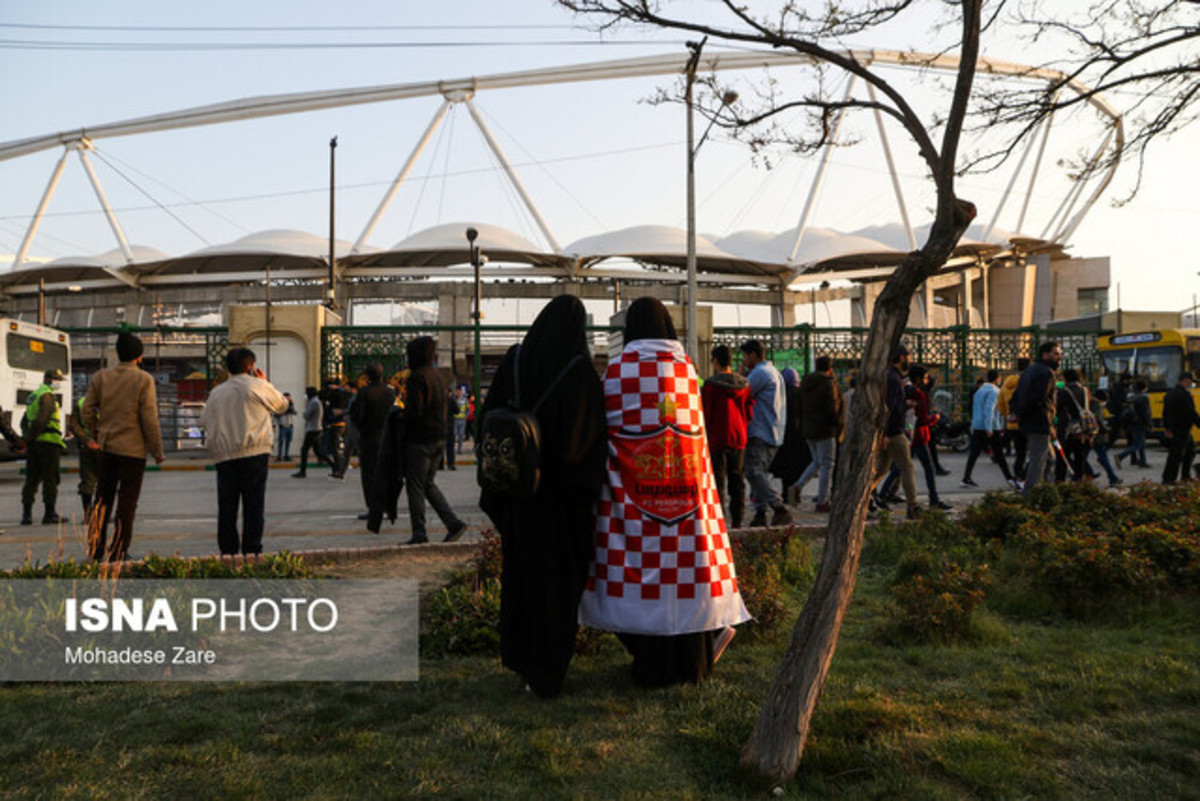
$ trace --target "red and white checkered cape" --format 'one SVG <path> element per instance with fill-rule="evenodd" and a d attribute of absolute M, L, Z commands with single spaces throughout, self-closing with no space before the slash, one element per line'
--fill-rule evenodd
<path fill-rule="evenodd" d="M 597 513 L 595 550 L 580 608 L 580 623 L 603 630 L 652 635 L 677 635 L 718 629 L 751 619 L 740 596 L 730 545 L 715 483 L 705 434 L 698 377 L 681 344 L 673 340 L 638 340 L 628 344 L 619 359 L 609 365 L 603 380 L 609 436 L 608 481 L 602 490 Z M 625 489 L 613 437 L 652 433 L 669 426 L 689 440 L 702 457 L 692 463 L 698 475 L 698 502 L 683 519 L 669 524 L 646 513 Z"/>

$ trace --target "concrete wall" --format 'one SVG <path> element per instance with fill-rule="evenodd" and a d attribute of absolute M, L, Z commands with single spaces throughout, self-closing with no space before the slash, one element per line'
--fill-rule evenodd
<path fill-rule="evenodd" d="M 309 385 L 321 386 L 321 328 L 326 325 L 341 325 L 340 316 L 321 305 L 272 305 L 270 309 L 270 327 L 272 336 L 290 336 L 300 340 L 306 348 L 306 380 Z M 229 329 L 229 340 L 231 344 L 242 344 L 266 337 L 267 322 L 265 305 L 236 305 L 227 307 L 227 322 Z"/>
<path fill-rule="evenodd" d="M 1056 260 L 1049 263 L 1050 299 L 1051 305 L 1047 319 L 1035 319 L 1035 324 L 1042 324 L 1053 319 L 1063 319 L 1079 317 L 1078 293 L 1080 289 L 1094 289 L 1107 288 L 1110 284 L 1110 260 L 1107 256 L 1096 258 L 1080 258 Z"/>

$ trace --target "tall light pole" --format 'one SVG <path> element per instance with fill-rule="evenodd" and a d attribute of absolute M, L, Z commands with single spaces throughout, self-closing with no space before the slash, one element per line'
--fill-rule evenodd
<path fill-rule="evenodd" d="M 470 257 L 474 272 L 474 311 L 472 316 L 474 321 L 474 349 L 473 394 L 477 409 L 481 407 L 481 321 L 482 317 L 481 264 L 479 250 L 475 243 L 479 233 L 474 227 L 468 227 L 465 233 L 469 246 Z M 478 425 L 479 415 L 476 415 Z M 473 431 L 472 437 L 476 436 Z"/>
<path fill-rule="evenodd" d="M 694 113 L 693 92 L 699 59 L 707 37 L 698 42 L 688 42 L 687 47 L 692 52 L 685 69 L 685 102 L 687 114 L 687 168 L 686 172 L 687 236 L 686 266 L 687 272 L 686 335 L 686 349 L 694 364 L 702 364 L 699 353 L 697 312 L 698 304 L 696 236 L 695 161 L 700 148 L 704 144 L 716 121 L 714 116 L 697 143 L 694 139 Z M 727 91 L 721 97 L 722 108 L 737 102 L 737 92 Z"/>
<path fill-rule="evenodd" d="M 329 143 L 330 151 L 329 206 L 329 243 L 328 280 L 326 306 L 331 310 L 337 309 L 335 284 L 336 276 L 335 235 L 335 159 L 337 143 L 337 136 L 333 136 Z"/>
<path fill-rule="evenodd" d="M 687 153 L 686 176 L 687 232 L 686 259 L 687 283 L 686 324 L 686 350 L 694 365 L 699 365 L 697 318 L 697 267 L 696 244 L 695 175 L 695 163 L 693 90 L 698 62 L 707 37 L 698 42 L 687 42 L 691 55 L 686 66 L 686 79 L 685 100 L 687 116 L 686 125 Z"/>

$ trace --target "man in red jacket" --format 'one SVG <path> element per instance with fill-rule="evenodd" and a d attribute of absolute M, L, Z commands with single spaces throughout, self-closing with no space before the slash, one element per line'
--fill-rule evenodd
<path fill-rule="evenodd" d="M 748 420 L 752 415 L 754 401 L 746 377 L 732 371 L 730 348 L 721 344 L 712 350 L 712 373 L 703 386 L 701 393 L 707 438 L 716 483 L 723 508 L 726 512 L 731 528 L 739 528 L 742 524 L 745 502 L 745 485 L 744 470 Z"/>

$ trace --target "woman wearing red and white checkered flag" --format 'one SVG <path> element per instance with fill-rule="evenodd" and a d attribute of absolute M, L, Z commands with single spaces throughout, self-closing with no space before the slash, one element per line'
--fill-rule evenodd
<path fill-rule="evenodd" d="M 602 490 L 596 520 L 596 548 L 579 612 L 582 624 L 616 633 L 634 658 L 634 682 L 650 686 L 702 681 L 734 632 L 732 627 L 750 618 L 738 590 L 736 572 L 707 446 L 697 373 L 677 338 L 669 313 L 659 300 L 643 296 L 627 309 L 622 354 L 609 365 L 603 381 L 608 432 L 608 482 Z"/>

